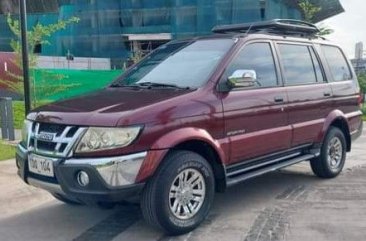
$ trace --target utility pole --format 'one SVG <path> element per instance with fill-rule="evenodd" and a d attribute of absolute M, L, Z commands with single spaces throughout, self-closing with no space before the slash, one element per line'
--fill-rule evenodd
<path fill-rule="evenodd" d="M 25 111 L 27 115 L 30 112 L 31 108 L 30 88 L 29 67 L 29 61 L 27 35 L 27 31 L 26 4 L 26 0 L 19 0 L 19 4 L 20 6 L 19 10 L 21 30 L 22 55 L 23 78 L 24 82 L 24 91 Z"/>

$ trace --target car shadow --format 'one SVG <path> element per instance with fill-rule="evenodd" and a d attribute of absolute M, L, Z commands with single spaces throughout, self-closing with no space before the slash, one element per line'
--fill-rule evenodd
<path fill-rule="evenodd" d="M 2 241 L 9 240 L 26 240 L 30 241 L 35 240 L 74 240 L 78 241 L 85 240 L 91 241 L 96 240 L 100 241 L 121 240 L 183 240 L 193 233 L 177 237 L 167 237 L 161 232 L 150 227 L 142 220 L 138 205 L 118 205 L 114 209 L 104 210 L 96 207 L 76 206 L 63 204 L 55 200 L 21 214 L 0 220 L 0 232 Z M 274 200 L 290 190 L 299 186 L 311 186 L 322 181 L 309 172 L 309 168 L 299 168 L 294 170 L 284 170 L 271 173 L 252 179 L 228 189 L 225 193 L 219 193 L 217 194 L 210 214 L 206 221 L 196 230 L 192 232 L 205 233 L 205 230 L 226 225 L 229 219 L 236 217 L 245 217 L 245 215 L 253 216 L 253 213 L 263 209 L 271 204 Z M 244 230 L 252 225 L 250 218 L 240 224 Z"/>

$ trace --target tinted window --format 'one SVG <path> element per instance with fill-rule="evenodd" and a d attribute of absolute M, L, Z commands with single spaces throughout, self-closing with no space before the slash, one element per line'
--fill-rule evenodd
<path fill-rule="evenodd" d="M 339 81 L 348 80 L 352 78 L 352 75 L 350 69 L 344 56 L 340 50 L 339 48 L 330 46 L 322 46 L 322 50 L 324 54 L 328 64 L 333 77 L 334 82 L 335 81 Z"/>
<path fill-rule="evenodd" d="M 226 71 L 225 78 L 227 78 L 231 75 L 237 70 L 255 70 L 257 75 L 257 79 L 259 83 L 256 85 L 263 87 L 270 87 L 277 86 L 278 84 L 275 65 L 272 52 L 271 47 L 269 43 L 254 43 L 246 46 L 244 48 L 229 66 Z"/>
<path fill-rule="evenodd" d="M 314 83 L 316 82 L 316 75 L 314 71 L 314 67 L 313 62 L 308 46 L 295 45 L 283 44 L 279 44 L 279 48 L 286 79 L 286 84 L 292 85 Z"/>
<path fill-rule="evenodd" d="M 316 74 L 316 78 L 318 82 L 322 82 L 326 81 L 324 79 L 323 72 L 322 72 L 318 58 L 317 58 L 313 48 L 310 48 L 310 50 L 313 62 L 314 69 Z"/>

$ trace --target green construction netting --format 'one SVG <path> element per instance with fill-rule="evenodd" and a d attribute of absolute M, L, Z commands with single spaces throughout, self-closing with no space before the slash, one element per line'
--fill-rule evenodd
<path fill-rule="evenodd" d="M 174 38 L 181 38 L 209 34 L 213 26 L 220 24 L 230 24 L 257 21 L 262 21 L 260 0 L 254 0 L 52 0 L 47 7 L 43 6 L 47 0 L 28 1 L 30 9 L 42 11 L 52 11 L 54 5 L 58 5 L 58 12 L 29 13 L 28 18 L 28 27 L 32 26 L 38 22 L 45 24 L 53 23 L 58 20 L 76 16 L 80 18 L 80 22 L 56 34 L 49 39 L 52 45 L 42 46 L 42 55 L 63 56 L 70 50 L 75 56 L 86 57 L 102 57 L 124 59 L 130 56 L 130 43 L 125 41 L 123 35 L 130 34 L 163 33 L 171 33 Z M 264 0 L 265 15 L 264 19 L 284 18 L 301 19 L 297 0 Z M 318 21 L 344 11 L 338 0 L 310 0 L 323 9 L 315 16 Z M 6 24 L 5 15 L 0 15 L 0 51 L 10 50 L 9 43 L 12 35 Z"/>
<path fill-rule="evenodd" d="M 61 100 L 89 93 L 105 87 L 107 85 L 123 72 L 119 70 L 102 71 L 100 70 L 56 70 L 38 69 L 32 71 L 32 80 L 33 92 L 35 92 L 35 100 L 40 103 Z"/>
<path fill-rule="evenodd" d="M 39 21 L 44 24 L 53 23 L 58 20 L 76 16 L 80 18 L 80 22 L 54 35 L 49 41 L 53 44 L 49 46 L 42 46 L 42 55 L 50 55 L 65 56 L 69 49 L 74 56 L 89 57 L 126 58 L 130 56 L 130 43 L 125 41 L 125 35 L 130 34 L 165 33 L 171 33 L 174 38 L 182 38 L 210 34 L 213 26 L 220 24 L 226 24 L 258 21 L 262 20 L 260 0 L 58 0 L 59 7 L 57 13 L 50 13 L 28 14 L 28 26 L 30 27 Z M 297 8 L 285 3 L 281 0 L 266 0 L 266 11 L 264 19 L 281 18 L 288 18 L 301 19 L 301 15 Z M 0 52 L 8 46 L 11 34 L 6 25 L 5 17 L 0 15 Z"/>

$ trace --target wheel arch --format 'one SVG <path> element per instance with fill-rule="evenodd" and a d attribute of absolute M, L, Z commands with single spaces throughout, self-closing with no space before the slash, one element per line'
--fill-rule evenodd
<path fill-rule="evenodd" d="M 206 159 L 212 168 L 214 173 L 215 181 L 215 190 L 219 192 L 224 192 L 226 188 L 226 174 L 224 166 L 221 160 L 219 155 L 213 147 L 208 143 L 201 140 L 196 140 L 192 139 L 194 140 L 189 140 L 181 143 L 172 148 L 170 151 L 179 150 L 191 151 L 196 153 Z"/>
<path fill-rule="evenodd" d="M 170 152 L 176 150 L 185 150 L 194 152 L 205 158 L 211 166 L 215 175 L 216 191 L 223 192 L 226 188 L 226 179 L 224 163 L 226 163 L 226 155 L 228 147 L 228 142 L 221 143 L 213 138 L 206 130 L 197 128 L 183 128 L 181 129 L 172 131 L 159 138 L 153 145 L 142 165 L 136 180 L 138 182 L 142 182 L 146 180 L 154 174 L 156 170 L 161 164 L 161 163 Z"/>
<path fill-rule="evenodd" d="M 336 127 L 340 129 L 344 134 L 346 139 L 347 145 L 347 152 L 351 151 L 351 138 L 350 131 L 347 118 L 346 117 L 343 112 L 339 110 L 334 110 L 336 111 L 331 112 L 326 119 L 322 130 L 320 134 L 318 139 L 320 143 L 323 143 L 325 137 L 327 133 L 331 127 Z"/>

